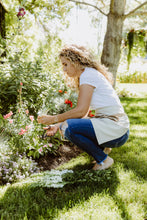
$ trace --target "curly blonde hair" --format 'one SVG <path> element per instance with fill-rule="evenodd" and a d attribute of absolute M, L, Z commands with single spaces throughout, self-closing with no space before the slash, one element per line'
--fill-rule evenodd
<path fill-rule="evenodd" d="M 98 62 L 94 56 L 93 56 L 91 52 L 86 49 L 85 47 L 81 46 L 74 45 L 72 44 L 73 45 L 68 45 L 64 46 L 62 50 L 61 50 L 59 54 L 59 58 L 63 57 L 70 61 L 74 66 L 78 65 L 82 68 L 80 69 L 87 67 L 91 67 L 97 70 L 102 74 L 104 75 L 106 79 L 111 83 L 109 84 L 113 84 L 113 78 L 111 73 L 107 71 L 106 67 Z M 78 87 L 79 85 L 79 78 L 75 78 L 74 81 L 75 87 Z M 70 80 L 71 82 L 71 79 Z"/>

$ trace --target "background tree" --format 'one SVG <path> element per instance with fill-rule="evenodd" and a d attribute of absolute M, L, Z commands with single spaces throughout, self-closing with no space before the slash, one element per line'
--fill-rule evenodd
<path fill-rule="evenodd" d="M 6 34 L 5 23 L 5 13 L 7 12 L 5 8 L 4 7 L 0 1 L 0 34 L 2 38 L 5 38 Z"/>
<path fill-rule="evenodd" d="M 16 44 L 19 49 L 23 43 L 23 48 L 29 48 L 28 54 L 30 53 L 32 48 L 31 43 L 37 50 L 37 47 L 39 40 L 45 41 L 45 38 L 47 37 L 57 36 L 57 31 L 64 27 L 65 27 L 66 21 L 66 15 L 70 9 L 70 7 L 66 0 L 61 1 L 61 0 L 48 1 L 40 0 L 30 0 L 32 1 L 24 0 L 13 0 L 10 2 L 6 0 L 1 0 L 0 3 L 0 27 L 1 36 L 4 41 L 6 46 L 5 49 L 2 45 L 2 42 L 0 42 L 1 46 L 5 50 L 5 54 L 13 40 Z M 26 13 L 23 17 L 17 16 L 19 11 L 22 7 Z"/>
<path fill-rule="evenodd" d="M 115 80 L 114 85 L 115 87 L 116 80 L 116 76 L 119 63 L 121 54 L 121 46 L 122 40 L 123 26 L 125 19 L 131 16 L 138 15 L 143 15 L 147 14 L 147 10 L 139 10 L 143 8 L 146 4 L 147 6 L 147 1 L 135 1 L 137 5 L 136 7 L 128 12 L 126 11 L 126 7 L 127 1 L 125 0 L 114 0 L 106 1 L 100 0 L 94 1 L 91 3 L 84 1 L 68 0 L 71 2 L 75 2 L 73 3 L 89 6 L 94 8 L 107 17 L 107 28 L 105 36 L 103 45 L 103 49 L 101 57 L 101 63 L 108 67 L 109 71 L 112 72 Z"/>
<path fill-rule="evenodd" d="M 0 41 L 3 42 L 5 41 L 3 41 L 6 37 L 6 26 L 5 15 L 7 12 L 7 11 L 1 1 L 0 3 Z M 1 57 L 6 56 L 6 52 L 2 50 L 0 55 Z M 3 45 L 4 47 L 6 46 L 4 45 Z"/>

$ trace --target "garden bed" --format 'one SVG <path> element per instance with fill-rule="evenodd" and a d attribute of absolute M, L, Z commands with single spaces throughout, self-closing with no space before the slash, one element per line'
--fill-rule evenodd
<path fill-rule="evenodd" d="M 83 151 L 76 146 L 62 145 L 58 148 L 56 155 L 52 154 L 49 154 L 49 153 L 44 156 L 39 158 L 40 159 L 36 159 L 36 163 L 37 162 L 39 167 L 42 167 L 42 171 L 54 169 L 63 164 L 67 162 L 73 158 L 74 158 L 82 152 Z"/>

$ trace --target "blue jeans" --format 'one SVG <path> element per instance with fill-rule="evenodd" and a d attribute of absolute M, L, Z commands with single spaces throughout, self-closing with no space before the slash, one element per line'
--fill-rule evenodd
<path fill-rule="evenodd" d="M 102 163 L 107 157 L 107 153 L 106 155 L 103 151 L 105 147 L 113 148 L 122 146 L 128 139 L 129 135 L 129 131 L 121 137 L 111 141 L 104 143 L 100 145 L 99 144 L 96 137 L 93 126 L 90 119 L 70 119 L 66 120 L 68 126 L 65 130 L 64 137 L 80 148 L 86 152 L 94 158 L 98 164 Z M 62 123 L 61 125 L 61 131 L 62 129 Z"/>

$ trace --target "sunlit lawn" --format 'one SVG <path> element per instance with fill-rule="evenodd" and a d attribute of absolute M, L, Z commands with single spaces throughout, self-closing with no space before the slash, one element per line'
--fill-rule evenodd
<path fill-rule="evenodd" d="M 147 153 L 147 104 L 146 93 L 144 97 L 134 98 L 122 98 L 122 102 L 131 122 L 130 137 L 127 143 L 123 147 L 113 150 L 111 154 L 115 162 L 112 168 L 106 171 L 96 172 L 92 173 L 91 168 L 92 167 L 91 158 L 86 154 L 81 155 L 60 167 L 59 170 L 68 169 L 75 171 L 68 179 L 69 183 L 62 188 L 50 188 L 37 185 L 37 178 L 32 182 L 16 183 L 8 186 L 0 187 L 0 211 L 1 219 L 10 220 L 16 219 L 17 220 L 44 220 L 42 219 L 72 220 L 143 220 L 147 219 L 147 161 L 146 157 Z M 138 91 L 142 91 L 142 86 L 141 84 Z M 74 173 L 78 174 L 74 177 Z M 83 175 L 83 170 L 86 173 Z"/>
<path fill-rule="evenodd" d="M 135 84 L 131 83 L 116 83 L 116 85 L 120 90 L 125 89 L 126 89 L 132 92 L 135 92 L 137 95 L 138 96 L 142 98 L 145 97 L 147 97 L 147 83 L 133 83 Z"/>

